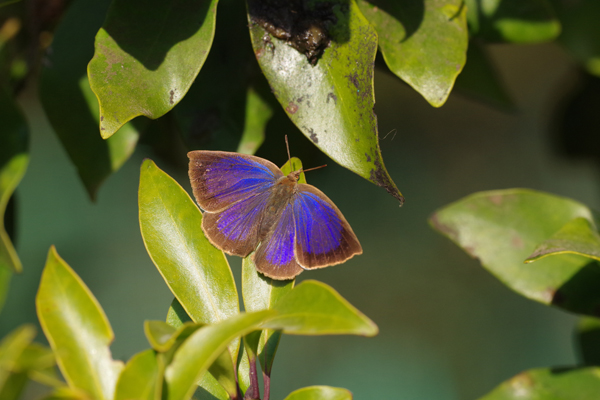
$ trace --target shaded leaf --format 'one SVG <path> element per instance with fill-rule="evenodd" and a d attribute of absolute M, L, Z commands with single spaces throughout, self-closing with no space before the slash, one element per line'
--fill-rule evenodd
<path fill-rule="evenodd" d="M 106 21 L 96 35 L 94 55 L 87 68 L 91 87 L 98 99 L 100 106 L 100 132 L 103 138 L 109 138 L 128 121 L 140 115 L 155 119 L 163 115 L 174 107 L 187 92 L 207 57 L 214 36 L 217 0 L 197 2 L 178 0 L 167 1 L 155 0 L 150 2 L 142 0 L 113 0 Z"/>
<path fill-rule="evenodd" d="M 474 40 L 469 43 L 467 54 L 467 62 L 463 70 L 456 80 L 455 87 L 460 93 L 488 103 L 494 106 L 509 110 L 513 110 L 515 105 L 507 92 L 503 82 L 487 52 L 483 44 Z"/>
<path fill-rule="evenodd" d="M 591 365 L 600 366 L 600 319 L 588 317 L 582 317 L 577 326 L 576 338 L 577 340 L 577 345 L 581 358 L 586 365 Z"/>
<path fill-rule="evenodd" d="M 36 305 L 38 317 L 43 330 L 55 354 L 59 367 L 69 386 L 87 393 L 95 399 L 108 400 L 112 399 L 117 379 L 123 366 L 120 361 L 114 361 L 111 356 L 109 346 L 115 336 L 102 309 L 87 287 L 75 273 L 59 256 L 54 247 L 51 247 L 45 267 L 42 274 L 40 286 L 36 298 Z"/>
<path fill-rule="evenodd" d="M 227 1 L 219 4 L 218 8 L 219 20 L 224 22 L 216 26 L 215 36 L 212 48 L 201 71 L 186 95 L 173 111 L 179 124 L 182 135 L 189 148 L 229 151 L 236 151 L 253 155 L 264 139 L 265 127 L 273 112 L 266 98 L 274 100 L 256 62 L 247 31 L 246 9 L 243 2 Z"/>
<path fill-rule="evenodd" d="M 70 388 L 65 386 L 66 387 L 61 387 L 54 390 L 50 394 L 43 398 L 43 400 L 89 400 L 90 397 L 78 390 Z"/>
<path fill-rule="evenodd" d="M 199 387 L 197 388 L 193 398 L 197 400 L 230 400 L 230 397 L 227 392 L 223 387 L 216 379 L 213 375 L 209 373 L 205 373 L 198 384 Z"/>
<path fill-rule="evenodd" d="M 537 246 L 533 252 L 524 262 L 530 263 L 551 255 L 570 253 L 585 256 L 596 260 L 600 260 L 600 236 L 597 230 L 587 218 L 578 217 L 567 223 L 548 239 Z"/>
<path fill-rule="evenodd" d="M 23 176 L 29 162 L 28 147 L 28 128 L 24 117 L 17 105 L 9 94 L 4 88 L 0 86 L 0 119 L 2 123 L 0 130 L 0 309 L 4 301 L 10 275 L 6 270 L 14 272 L 21 272 L 22 266 L 16 251 L 4 226 L 4 215 L 10 198 Z"/>
<path fill-rule="evenodd" d="M 205 237 L 201 228 L 202 214 L 188 195 L 177 182 L 160 169 L 150 160 L 144 160 L 141 169 L 139 196 L 140 226 L 145 245 L 151 258 L 180 304 L 194 322 L 207 324 L 221 321 L 239 312 L 238 297 L 232 273 L 223 252 L 215 248 Z"/>
<path fill-rule="evenodd" d="M 404 199 L 384 167 L 378 142 L 376 117 L 373 111 L 374 104 L 373 77 L 374 62 L 377 49 L 377 35 L 374 29 L 364 17 L 354 2 L 335 0 L 310 3 L 314 7 L 318 4 L 330 13 L 326 19 L 329 26 L 322 29 L 332 40 L 313 66 L 306 56 L 283 41 L 266 32 L 262 26 L 279 23 L 268 19 L 280 12 L 291 19 L 291 9 L 283 6 L 272 12 L 267 3 L 256 0 L 248 0 L 250 31 L 253 47 L 260 66 L 278 100 L 296 126 L 320 149 L 336 162 L 385 189 L 402 203 Z"/>
<path fill-rule="evenodd" d="M 594 315 L 600 312 L 600 266 L 586 257 L 568 254 L 557 255 L 543 259 L 531 264 L 523 263 L 539 244 L 548 239 L 571 220 L 581 217 L 591 221 L 596 221 L 592 211 L 582 204 L 572 200 L 536 191 L 523 189 L 510 189 L 473 194 L 439 210 L 429 219 L 432 227 L 448 237 L 471 255 L 479 259 L 483 266 L 509 287 L 525 297 L 547 304 L 551 304 L 573 312 Z"/>
<path fill-rule="evenodd" d="M 128 400 L 132 399 L 141 400 L 155 400 L 157 397 L 157 390 L 158 380 L 162 378 L 155 351 L 150 348 L 133 356 L 127 363 L 121 373 L 117 382 L 115 391 L 114 400 Z"/>
<path fill-rule="evenodd" d="M 562 25 L 562 33 L 558 39 L 585 68 L 592 74 L 600 77 L 600 29 L 597 16 L 600 15 L 600 2 L 593 0 L 580 0 L 575 2 L 566 0 L 552 0 L 552 2 Z"/>
<path fill-rule="evenodd" d="M 554 400 L 587 400 L 595 398 L 600 391 L 600 368 L 582 368 L 580 369 L 539 369 L 527 371 L 519 374 L 499 386 L 480 400 Z"/>
<path fill-rule="evenodd" d="M 534 43 L 549 41 L 555 39 L 561 31 L 561 24 L 555 15 L 552 7 L 547 0 L 491 0 L 482 2 L 478 0 L 465 0 L 469 26 L 474 35 L 493 42 Z"/>
<path fill-rule="evenodd" d="M 247 313 L 238 315 L 221 322 L 201 328 L 186 340 L 177 351 L 173 360 L 166 370 L 167 398 L 171 400 L 186 400 L 190 398 L 195 389 L 196 384 L 209 367 L 234 339 L 244 335 L 258 328 L 260 324 L 273 315 L 273 311 L 264 311 L 256 313 Z"/>
<path fill-rule="evenodd" d="M 353 306 L 331 287 L 321 282 L 310 280 L 305 280 L 277 302 L 274 309 L 279 313 L 262 326 L 275 329 L 281 329 L 288 334 L 311 335 L 340 334 L 350 334 L 366 336 L 375 336 L 378 332 L 378 328 L 373 322 Z"/>
<path fill-rule="evenodd" d="M 32 341 L 36 334 L 34 326 L 28 325 L 24 325 L 17 328 L 3 338 L 0 344 L 0 391 L 6 385 L 12 373 L 19 370 L 18 366 L 19 358 Z"/>
<path fill-rule="evenodd" d="M 346 389 L 326 386 L 312 386 L 296 390 L 288 395 L 284 400 L 352 400 L 353 398 L 352 393 Z"/>
<path fill-rule="evenodd" d="M 456 78 L 465 65 L 468 42 L 468 32 L 466 18 L 466 9 L 462 0 L 426 0 L 418 2 L 404 2 L 389 0 L 358 0 L 357 3 L 363 14 L 376 29 L 379 39 L 379 47 L 386 63 L 390 70 L 416 90 L 433 106 L 440 107 L 445 103 L 452 89 Z"/>
<path fill-rule="evenodd" d="M 109 0 L 75 0 L 67 10 L 53 38 L 51 50 L 46 56 L 40 79 L 40 98 L 48 119 L 75 167 L 91 198 L 95 199 L 98 190 L 103 181 L 122 166 L 134 151 L 139 135 L 137 128 L 129 124 L 110 140 L 103 140 L 98 134 L 99 115 L 97 101 L 91 89 L 87 78 L 86 67 L 93 54 L 93 39 L 102 22 L 109 4 Z"/>

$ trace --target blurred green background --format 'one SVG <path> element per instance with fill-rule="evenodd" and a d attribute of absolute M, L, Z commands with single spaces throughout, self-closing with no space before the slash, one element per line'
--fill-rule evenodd
<path fill-rule="evenodd" d="M 563 159 L 556 150 L 556 128 L 566 100 L 582 85 L 581 73 L 557 45 L 515 46 L 497 45 L 489 48 L 508 91 L 517 106 L 514 111 L 502 111 L 454 93 L 442 109 L 434 109 L 400 80 L 380 71 L 374 78 L 382 153 L 389 172 L 407 199 L 403 208 L 383 190 L 327 160 L 281 114 L 269 124 L 266 141 L 257 154 L 282 165 L 287 159 L 283 136 L 288 133 L 292 154 L 302 158 L 307 168 L 326 161 L 329 167 L 308 174 L 308 181 L 325 192 L 342 210 L 361 242 L 365 253 L 342 265 L 299 275 L 299 279 L 317 279 L 328 283 L 378 324 L 381 333 L 373 338 L 283 336 L 273 370 L 272 399 L 280 399 L 299 387 L 321 384 L 345 387 L 352 391 L 357 399 L 422 399 L 435 400 L 472 399 L 482 396 L 502 381 L 528 368 L 571 365 L 577 361 L 572 339 L 575 316 L 524 299 L 503 286 L 460 249 L 428 227 L 427 218 L 435 209 L 476 191 L 524 186 L 574 198 L 596 208 L 599 202 L 598 171 L 594 162 Z M 117 337 L 112 347 L 114 357 L 126 360 L 136 352 L 148 347 L 141 325 L 145 319 L 164 319 L 172 296 L 145 251 L 137 220 L 137 190 L 141 160 L 149 156 L 189 190 L 186 171 L 175 170 L 142 145 L 118 173 L 111 177 L 100 190 L 96 205 L 92 204 L 35 98 L 32 86 L 20 97 L 31 127 L 31 164 L 17 192 L 17 246 L 25 272 L 13 278 L 0 325 L 0 337 L 22 323 L 38 323 L 33 302 L 48 249 L 54 243 L 59 253 L 85 281 L 105 309 Z M 240 259 L 233 257 L 229 260 L 239 282 Z M 25 398 L 34 398 L 42 388 L 31 385 Z M 45 340 L 40 332 L 37 341 Z"/>

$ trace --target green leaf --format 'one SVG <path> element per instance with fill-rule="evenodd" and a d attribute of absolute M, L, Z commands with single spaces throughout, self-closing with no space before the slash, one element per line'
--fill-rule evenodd
<path fill-rule="evenodd" d="M 186 314 L 190 316 L 194 322 L 206 324 L 216 323 L 239 313 L 238 295 L 231 270 L 223 253 L 212 245 L 204 235 L 201 228 L 202 214 L 185 191 L 174 180 L 161 170 L 150 159 L 142 163 L 139 193 L 139 213 L 142 236 L 148 252 L 150 256 Z M 231 368 L 233 375 L 233 364 L 238 358 L 239 344 L 236 339 L 229 347 L 229 353 Z M 224 382 L 230 380 L 223 377 Z"/>
<path fill-rule="evenodd" d="M 465 0 L 469 26 L 474 35 L 493 42 L 536 43 L 550 41 L 554 39 L 560 34 L 561 26 L 553 11 L 552 7 L 547 0 L 489 0 L 484 2 L 477 0 Z"/>
<path fill-rule="evenodd" d="M 385 168 L 379 147 L 376 116 L 373 111 L 374 103 L 373 78 L 374 62 L 377 49 L 377 34 L 353 1 L 339 0 L 318 1 L 310 4 L 328 4 L 323 8 L 330 8 L 337 22 L 327 30 L 333 40 L 313 66 L 305 55 L 265 31 L 260 23 L 269 24 L 269 15 L 262 15 L 264 2 L 257 0 L 248 0 L 250 31 L 253 47 L 260 66 L 278 100 L 296 126 L 321 150 L 339 164 L 385 189 L 402 203 L 404 199 Z M 288 8 L 282 7 L 278 12 L 286 13 Z"/>
<path fill-rule="evenodd" d="M 6 270 L 18 273 L 22 271 L 22 266 L 16 251 L 4 226 L 4 216 L 9 199 L 24 175 L 29 160 L 28 149 L 28 129 L 25 118 L 12 98 L 3 87 L 0 87 L 0 119 L 3 125 L 0 129 L 0 309 L 3 304 L 7 289 L 10 275 Z"/>
<path fill-rule="evenodd" d="M 479 400 L 587 400 L 595 398 L 600 391 L 600 368 L 582 368 L 580 369 L 539 369 L 523 372 L 500 385 L 490 393 Z"/>
<path fill-rule="evenodd" d="M 326 386 L 312 386 L 296 390 L 286 397 L 285 400 L 352 400 L 353 398 L 352 393 L 346 389 Z"/>
<path fill-rule="evenodd" d="M 257 271 L 250 255 L 242 260 L 242 291 L 245 310 L 251 312 L 272 309 L 275 304 L 283 297 L 291 291 L 294 286 L 295 280 L 277 281 L 264 276 Z M 263 371 L 266 375 L 270 376 L 273 362 L 281 335 L 279 330 L 266 329 L 262 333 L 258 343 L 257 352 Z"/>
<path fill-rule="evenodd" d="M 81 391 L 64 386 L 56 389 L 47 396 L 42 399 L 44 400 L 89 400 L 89 396 L 81 392 Z"/>
<path fill-rule="evenodd" d="M 201 71 L 181 103 L 173 110 L 180 127 L 181 134 L 189 148 L 235 151 L 249 154 L 253 154 L 263 142 L 266 125 L 272 114 L 272 107 L 266 100 L 275 101 L 257 65 L 247 30 L 246 9 L 244 2 L 227 1 L 219 3 L 218 10 L 220 24 L 217 25 L 213 44 L 211 50 Z"/>
<path fill-rule="evenodd" d="M 87 68 L 91 86 L 100 104 L 100 131 L 103 138 L 109 138 L 128 121 L 140 115 L 155 119 L 170 111 L 185 95 L 206 59 L 214 37 L 217 0 L 194 2 L 179 0 L 154 0 L 150 2 L 142 0 L 113 0 L 106 21 L 96 35 L 94 55 Z"/>
<path fill-rule="evenodd" d="M 146 160 L 142 163 L 139 192 L 139 213 L 141 232 L 149 255 L 182 307 L 194 322 L 207 324 L 219 322 L 239 313 L 238 297 L 232 273 L 223 252 L 215 248 L 206 238 L 201 229 L 202 215 L 200 211 L 179 184 L 158 167 L 150 160 Z"/>
<path fill-rule="evenodd" d="M 114 335 L 102 308 L 84 283 L 56 252 L 55 248 L 51 247 L 45 267 L 42 274 L 40 286 L 36 298 L 36 305 L 38 317 L 43 330 L 54 352 L 61 371 L 70 387 L 81 390 L 93 398 L 100 400 L 112 400 L 118 375 L 123 367 L 122 362 L 112 360 L 109 347 Z"/>
<path fill-rule="evenodd" d="M 0 391 L 4 387 L 10 377 L 11 373 L 18 370 L 19 359 L 24 351 L 29 345 L 35 336 L 36 332 L 34 327 L 30 325 L 24 325 L 17 328 L 3 338 L 0 344 Z"/>
<path fill-rule="evenodd" d="M 166 322 L 170 325 L 175 328 L 179 328 L 180 327 L 187 322 L 193 322 L 189 315 L 186 312 L 177 299 L 176 297 L 172 302 L 167 314 Z"/>
<path fill-rule="evenodd" d="M 563 0 L 553 0 L 552 2 L 563 27 L 559 40 L 570 52 L 590 73 L 600 77 L 600 29 L 597 16 L 600 15 L 600 3 L 596 0 L 580 0 L 576 2 L 571 2 Z"/>
<path fill-rule="evenodd" d="M 197 388 L 193 398 L 197 400 L 229 400 L 231 399 L 228 393 L 223 387 L 216 379 L 213 375 L 209 373 L 205 373 L 198 384 L 199 387 Z"/>
<path fill-rule="evenodd" d="M 576 313 L 596 315 L 600 309 L 600 266 L 595 262 L 590 262 L 590 258 L 569 254 L 555 255 L 527 265 L 523 262 L 538 245 L 548 239 L 566 224 L 576 218 L 581 217 L 591 221 L 595 220 L 592 211 L 582 204 L 572 200 L 536 191 L 521 189 L 504 190 L 476 193 L 439 210 L 429 219 L 432 227 L 448 237 L 472 256 L 478 258 L 482 265 L 509 287 L 521 295 L 545 304 L 551 304 Z"/>
<path fill-rule="evenodd" d="M 577 326 L 577 330 L 576 334 L 577 340 L 577 345 L 581 358 L 586 365 L 591 365 L 600 366 L 600 319 L 588 317 L 582 317 Z"/>
<path fill-rule="evenodd" d="M 591 258 L 596 260 L 600 260 L 600 236 L 597 230 L 587 218 L 578 217 L 567 223 L 548 239 L 537 246 L 533 252 L 524 262 L 530 263 L 551 255 L 571 253 L 580 255 Z"/>
<path fill-rule="evenodd" d="M 150 348 L 133 356 L 127 363 L 121 373 L 117 382 L 115 391 L 114 400 L 128 400 L 132 399 L 141 400 L 155 400 L 157 396 L 156 388 L 159 383 L 158 380 L 162 379 L 155 351 Z"/>
<path fill-rule="evenodd" d="M 468 42 L 468 32 L 466 18 L 466 9 L 462 0 L 426 0 L 418 2 L 403 2 L 391 0 L 358 0 L 358 5 L 363 14 L 376 29 L 379 39 L 379 47 L 386 63 L 391 71 L 421 94 L 433 107 L 440 107 L 445 103 L 459 74 L 465 65 Z"/>
<path fill-rule="evenodd" d="M 234 339 L 244 335 L 258 328 L 260 324 L 273 315 L 273 311 L 263 311 L 256 313 L 244 313 L 215 324 L 206 326 L 197 331 L 185 341 L 177 351 L 173 360 L 166 370 L 167 400 L 189 400 L 195 389 L 196 384 L 216 359 Z"/>
<path fill-rule="evenodd" d="M 262 326 L 274 329 L 281 329 L 288 334 L 311 335 L 342 334 L 350 334 L 366 336 L 373 336 L 378 333 L 378 329 L 374 322 L 368 318 L 353 306 L 331 287 L 321 282 L 310 280 L 305 280 L 277 302 L 274 309 L 279 313 Z"/>
<path fill-rule="evenodd" d="M 75 167 L 90 197 L 94 200 L 102 182 L 121 167 L 134 151 L 139 135 L 137 128 L 129 124 L 116 135 L 108 140 L 102 140 L 97 131 L 99 120 L 97 100 L 91 89 L 87 78 L 86 67 L 93 54 L 92 42 L 95 34 L 101 25 L 109 3 L 107 0 L 74 0 L 64 16 L 53 38 L 52 47 L 42 70 L 40 80 L 40 98 L 48 119 Z"/>
<path fill-rule="evenodd" d="M 511 110 L 515 109 L 515 105 L 508 94 L 500 76 L 497 72 L 483 44 L 473 39 L 469 44 L 467 52 L 467 62 L 462 72 L 458 77 L 456 81 L 455 88 L 461 93 L 505 110 Z"/>

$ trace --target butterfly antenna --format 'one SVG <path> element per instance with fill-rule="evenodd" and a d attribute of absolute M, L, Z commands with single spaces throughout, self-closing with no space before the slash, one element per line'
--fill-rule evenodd
<path fill-rule="evenodd" d="M 290 163 L 290 167 L 291 165 L 291 157 L 290 153 L 288 140 L 287 135 L 285 135 L 285 139 L 286 145 L 288 156 L 288 160 Z"/>
<path fill-rule="evenodd" d="M 328 165 L 326 164 L 316 167 L 311 168 L 302 170 L 302 172 L 306 172 L 315 170 L 326 167 Z"/>

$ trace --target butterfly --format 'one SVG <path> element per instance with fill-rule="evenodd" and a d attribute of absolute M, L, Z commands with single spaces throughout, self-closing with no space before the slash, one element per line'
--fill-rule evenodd
<path fill-rule="evenodd" d="M 252 257 L 258 271 L 270 278 L 281 280 L 292 279 L 304 270 L 320 268 L 341 263 L 362 252 L 361 246 L 351 227 L 334 203 L 316 187 L 297 182 L 302 170 L 292 172 L 286 176 L 276 165 L 265 159 L 254 156 L 230 152 L 197 150 L 189 152 L 189 175 L 194 195 L 200 208 L 204 210 L 202 228 L 205 235 L 214 246 L 229 254 L 245 257 L 254 252 Z"/>

